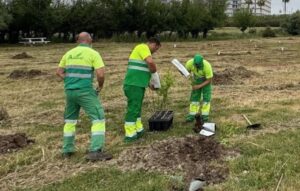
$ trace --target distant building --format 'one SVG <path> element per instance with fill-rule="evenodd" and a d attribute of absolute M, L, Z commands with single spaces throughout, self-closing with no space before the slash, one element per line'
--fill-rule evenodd
<path fill-rule="evenodd" d="M 231 16 L 235 13 L 234 12 L 241 8 L 248 8 L 249 5 L 249 8 L 255 16 L 256 15 L 270 15 L 271 13 L 271 0 L 265 0 L 265 5 L 261 7 L 258 4 L 258 0 L 252 0 L 252 4 L 246 4 L 246 1 L 248 0 L 229 0 L 228 3 L 228 7 L 226 11 L 227 16 L 228 15 Z"/>

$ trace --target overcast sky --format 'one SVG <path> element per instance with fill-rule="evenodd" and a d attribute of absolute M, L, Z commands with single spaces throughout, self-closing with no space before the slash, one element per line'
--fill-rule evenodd
<path fill-rule="evenodd" d="M 282 1 L 283 0 L 272 0 L 272 14 L 280 14 L 280 11 L 283 15 L 284 9 L 284 5 Z M 287 5 L 287 13 L 292 13 L 298 11 L 296 10 L 300 10 L 300 0 L 290 0 L 289 4 L 288 2 Z"/>

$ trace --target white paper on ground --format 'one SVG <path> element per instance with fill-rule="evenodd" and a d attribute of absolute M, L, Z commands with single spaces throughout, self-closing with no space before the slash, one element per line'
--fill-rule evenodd
<path fill-rule="evenodd" d="M 177 59 L 173 59 L 171 62 L 179 71 L 183 76 L 188 77 L 190 74 L 187 70 Z"/>
<path fill-rule="evenodd" d="M 203 125 L 203 129 L 201 130 L 199 134 L 206 136 L 210 136 L 215 134 L 215 123 L 204 123 Z"/>
<path fill-rule="evenodd" d="M 151 77 L 150 84 L 154 86 L 155 89 L 160 89 L 161 87 L 161 85 L 159 75 L 156 71 L 155 73 L 151 74 Z"/>

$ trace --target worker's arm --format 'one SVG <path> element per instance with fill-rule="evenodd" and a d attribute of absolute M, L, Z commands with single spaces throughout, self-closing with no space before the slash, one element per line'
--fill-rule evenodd
<path fill-rule="evenodd" d="M 105 72 L 104 67 L 100 67 L 102 68 L 99 68 L 95 70 L 98 83 L 98 89 L 100 92 L 103 87 L 104 82 L 105 78 Z"/>
<path fill-rule="evenodd" d="M 208 78 L 210 79 L 205 79 L 207 80 L 202 83 L 198 85 L 194 85 L 192 89 L 195 90 L 200 89 L 209 84 L 212 82 L 212 78 Z"/>
<path fill-rule="evenodd" d="M 58 69 L 56 71 L 56 75 L 63 79 L 64 79 L 65 75 L 64 68 L 60 67 L 58 67 Z"/>
<path fill-rule="evenodd" d="M 157 71 L 156 66 L 152 58 L 152 56 L 147 56 L 149 57 L 145 58 L 145 60 L 151 73 L 155 73 Z"/>

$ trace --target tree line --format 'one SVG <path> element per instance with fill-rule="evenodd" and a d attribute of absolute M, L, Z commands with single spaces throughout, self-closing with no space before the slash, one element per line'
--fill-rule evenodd
<path fill-rule="evenodd" d="M 226 0 L 186 0 L 178 1 L 174 0 L 169 3 L 164 3 L 160 0 L 0 0 L 0 42 L 17 42 L 19 38 L 23 37 L 44 36 L 50 38 L 54 35 L 65 41 L 71 40 L 75 38 L 75 34 L 81 31 L 87 31 L 93 34 L 95 38 L 110 38 L 114 35 L 129 34 L 136 34 L 139 38 L 143 33 L 148 37 L 158 34 L 164 31 L 168 31 L 170 35 L 174 33 L 183 38 L 190 35 L 196 39 L 202 31 L 205 38 L 208 31 L 222 24 L 226 18 L 225 11 L 227 7 Z"/>

